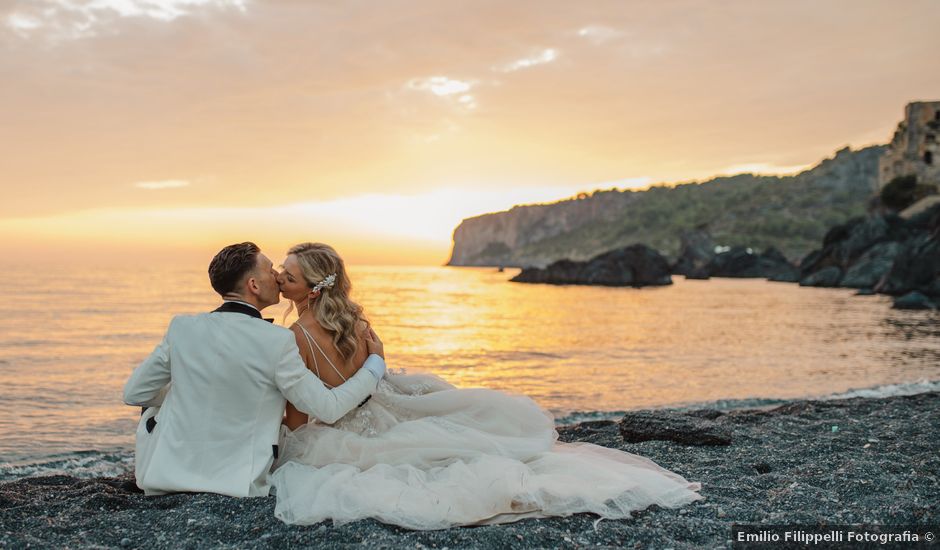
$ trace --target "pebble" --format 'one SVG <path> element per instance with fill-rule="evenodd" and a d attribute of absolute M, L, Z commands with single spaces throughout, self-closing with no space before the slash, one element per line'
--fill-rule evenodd
<path fill-rule="evenodd" d="M 653 507 L 625 520 L 605 520 L 595 532 L 596 515 L 580 514 L 563 518 L 529 519 L 513 524 L 416 532 L 367 520 L 336 526 L 328 522 L 310 526 L 285 525 L 273 516 L 275 498 L 238 499 L 208 494 L 149 497 L 122 491 L 118 495 L 129 504 L 119 511 L 100 512 L 82 506 L 97 494 L 110 496 L 133 475 L 101 479 L 78 479 L 65 475 L 0 482 L 0 548 L 48 547 L 147 548 L 165 550 L 183 547 L 256 550 L 271 548 L 273 539 L 288 547 L 336 547 L 353 542 L 377 548 L 440 547 L 457 550 L 465 548 L 587 546 L 642 548 L 713 548 L 731 545 L 727 539 L 731 523 L 837 523 L 878 522 L 888 525 L 927 525 L 940 523 L 940 512 L 934 504 L 940 491 L 940 422 L 934 422 L 940 412 L 940 392 L 893 398 L 795 402 L 775 410 L 728 411 L 720 418 L 736 433 L 731 447 L 688 447 L 657 439 L 639 444 L 624 444 L 616 425 L 581 430 L 558 427 L 560 440 L 593 443 L 633 452 L 702 485 L 705 499 L 675 511 Z M 753 469 L 760 463 L 774 464 L 771 474 L 760 475 Z M 873 450 L 861 447 L 872 438 L 881 441 Z M 833 425 L 852 426 L 828 435 Z M 690 516 L 696 518 L 694 529 L 687 529 Z"/>

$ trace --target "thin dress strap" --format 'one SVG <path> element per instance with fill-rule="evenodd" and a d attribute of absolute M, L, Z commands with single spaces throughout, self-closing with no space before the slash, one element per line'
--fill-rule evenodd
<path fill-rule="evenodd" d="M 316 354 L 313 349 L 313 345 L 326 360 L 340 378 L 345 382 L 347 379 L 329 358 L 316 341 L 303 325 L 299 323 L 297 323 L 303 332 L 307 340 L 310 351 L 314 359 L 314 366 L 317 376 L 320 377 L 316 356 Z M 331 386 L 324 381 L 325 385 Z"/>
<path fill-rule="evenodd" d="M 301 329 L 304 334 L 307 341 L 310 352 L 314 362 L 314 369 L 316 374 L 318 378 L 321 378 L 315 353 L 311 344 L 312 337 L 304 327 L 298 321 L 297 326 Z M 322 382 L 327 386 L 330 386 L 326 382 Z"/>

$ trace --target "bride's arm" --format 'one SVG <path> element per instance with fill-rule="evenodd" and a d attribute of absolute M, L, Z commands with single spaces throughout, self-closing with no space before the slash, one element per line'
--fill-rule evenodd
<path fill-rule="evenodd" d="M 286 407 L 284 419 L 282 423 L 290 430 L 294 430 L 307 423 L 309 419 L 308 415 L 298 410 L 293 404 L 288 401 Z M 302 346 L 306 343 L 301 333 L 292 327 L 290 327 L 295 337 L 295 341 L 299 351 L 304 350 Z M 302 358 L 309 369 L 309 363 L 301 351 L 300 353 Z"/>
<path fill-rule="evenodd" d="M 375 352 L 370 350 L 369 344 L 370 336 L 370 325 L 365 321 L 361 320 L 357 322 L 355 331 L 357 339 L 357 348 L 350 361 L 351 364 L 354 365 L 354 369 L 350 371 L 350 375 L 355 374 L 361 367 L 370 354 Z M 384 359 L 384 349 L 381 354 Z"/>

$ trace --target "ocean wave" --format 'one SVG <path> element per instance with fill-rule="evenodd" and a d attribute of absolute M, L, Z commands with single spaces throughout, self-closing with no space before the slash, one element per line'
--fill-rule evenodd
<path fill-rule="evenodd" d="M 531 350 L 506 351 L 502 350 L 491 351 L 487 350 L 482 350 L 475 353 L 470 353 L 466 355 L 472 360 L 501 361 L 515 361 L 531 359 L 564 359 L 568 356 L 557 353 L 553 353 Z"/>
<path fill-rule="evenodd" d="M 116 341 L 121 342 L 143 340 L 159 340 L 162 336 L 162 334 L 154 331 L 147 331 L 143 332 L 104 333 L 95 335 L 95 339 L 103 341 Z"/>
<path fill-rule="evenodd" d="M 115 476 L 133 470 L 134 458 L 133 451 L 115 451 L 107 452 L 87 450 L 69 453 L 34 462 L 12 463 L 0 464 L 0 481 L 8 481 L 24 477 L 55 475 L 68 475 L 81 478 L 90 478 Z"/>
<path fill-rule="evenodd" d="M 576 424 L 591 421 L 619 420 L 627 411 L 581 411 L 564 414 L 556 417 L 555 422 L 556 426 L 562 426 Z"/>
<path fill-rule="evenodd" d="M 858 397 L 871 398 L 877 398 L 913 395 L 923 393 L 940 391 L 940 380 L 932 380 L 923 379 L 917 382 L 907 383 L 882 385 L 869 388 L 856 389 L 852 389 L 845 392 L 837 393 L 826 396 L 821 399 L 842 399 Z"/>
<path fill-rule="evenodd" d="M 39 339 L 26 339 L 24 340 L 10 340 L 2 342 L 4 346 L 10 348 L 26 348 L 43 347 L 58 344 L 64 344 L 69 342 L 65 340 Z"/>
<path fill-rule="evenodd" d="M 882 385 L 849 390 L 820 396 L 809 396 L 797 398 L 764 398 L 760 397 L 736 399 L 728 399 L 667 405 L 662 407 L 645 407 L 641 409 L 668 409 L 682 412 L 706 409 L 725 411 L 775 407 L 796 401 L 811 400 L 823 401 L 856 398 L 867 398 L 872 399 L 901 396 L 940 391 L 940 380 L 931 380 L 923 379 L 917 382 Z M 589 421 L 610 420 L 618 420 L 628 411 L 579 411 L 575 412 L 556 412 L 556 425 L 563 426 Z"/>
<path fill-rule="evenodd" d="M 881 385 L 865 388 L 851 389 L 846 391 L 823 395 L 809 395 L 804 397 L 784 398 L 763 398 L 759 397 L 751 398 L 721 400 L 679 405 L 670 408 L 678 410 L 693 410 L 706 409 L 729 410 L 772 407 L 782 405 L 796 401 L 813 400 L 820 401 L 846 399 L 859 397 L 866 398 L 881 398 L 912 395 L 923 393 L 940 391 L 940 380 L 934 381 L 923 379 L 917 382 Z"/>

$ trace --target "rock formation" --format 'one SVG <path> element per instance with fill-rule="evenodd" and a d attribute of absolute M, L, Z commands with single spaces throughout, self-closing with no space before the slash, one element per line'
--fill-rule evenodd
<path fill-rule="evenodd" d="M 823 239 L 823 248 L 808 254 L 800 264 L 800 285 L 857 288 L 900 297 L 895 304 L 899 308 L 935 307 L 940 300 L 940 204 L 906 220 L 894 214 L 878 215 L 854 219 L 831 229 Z"/>
<path fill-rule="evenodd" d="M 602 254 L 586 262 L 577 262 L 569 260 L 560 260 L 544 268 L 526 268 L 511 280 L 515 282 L 616 286 L 631 286 L 636 287 L 672 284 L 668 262 L 656 251 L 642 244 L 637 244 Z"/>
<path fill-rule="evenodd" d="M 683 231 L 680 235 L 680 249 L 679 256 L 672 269 L 672 274 L 683 275 L 690 278 L 707 278 L 708 274 L 704 270 L 716 255 L 716 245 L 713 238 L 703 226 L 692 231 Z"/>
<path fill-rule="evenodd" d="M 671 441 L 685 445 L 704 446 L 726 446 L 732 444 L 732 432 L 728 427 L 702 417 L 674 411 L 637 411 L 627 413 L 619 423 L 619 430 L 624 440 L 630 443 L 656 440 Z"/>
<path fill-rule="evenodd" d="M 799 270 L 786 259 L 781 252 L 772 247 L 761 253 L 756 253 L 752 249 L 744 247 L 732 247 L 731 249 L 716 255 L 703 269 L 703 274 L 710 277 L 757 278 L 767 278 L 775 281 L 794 282 L 798 280 Z"/>

